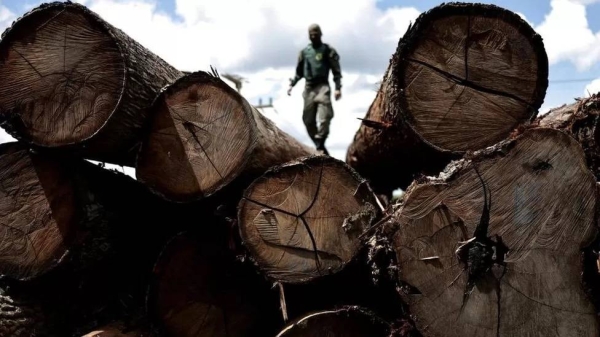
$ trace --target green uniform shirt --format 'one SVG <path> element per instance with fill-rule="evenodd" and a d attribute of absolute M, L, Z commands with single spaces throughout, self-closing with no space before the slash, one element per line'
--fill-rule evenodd
<path fill-rule="evenodd" d="M 295 86 L 301 78 L 305 78 L 306 84 L 309 87 L 319 84 L 328 83 L 329 71 L 332 72 L 336 90 L 341 90 L 341 70 L 339 60 L 339 56 L 335 49 L 324 43 L 315 49 L 311 43 L 299 53 L 298 62 L 296 68 L 296 75 L 291 81 L 291 86 Z"/>

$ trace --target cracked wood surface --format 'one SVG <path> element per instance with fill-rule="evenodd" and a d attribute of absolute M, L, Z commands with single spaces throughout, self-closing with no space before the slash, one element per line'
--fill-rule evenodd
<path fill-rule="evenodd" d="M 240 176 L 257 176 L 272 166 L 303 156 L 315 153 L 313 149 L 308 148 L 286 133 L 277 128 L 273 122 L 263 116 L 255 109 L 237 92 L 219 78 L 204 72 L 197 72 L 185 76 L 170 86 L 157 99 L 154 108 L 154 114 L 149 133 L 144 142 L 138 158 L 136 176 L 160 195 L 175 201 L 184 201 L 206 197 L 218 191 Z"/>
<path fill-rule="evenodd" d="M 3 33 L 0 49 L 0 119 L 7 122 L 2 126 L 16 138 L 38 146 L 76 150 L 92 159 L 126 165 L 133 165 L 136 147 L 140 141 L 142 128 L 147 116 L 147 110 L 160 88 L 181 76 L 180 72 L 152 53 L 118 29 L 109 24 L 96 14 L 80 4 L 55 2 L 40 5 L 20 18 Z"/>
<path fill-rule="evenodd" d="M 518 137 L 476 154 L 473 160 L 454 162 L 440 177 L 412 185 L 392 222 L 398 228 L 392 239 L 399 265 L 399 279 L 407 285 L 402 293 L 409 305 L 417 326 L 424 336 L 596 336 L 600 332 L 592 303 L 586 296 L 582 284 L 581 249 L 592 241 L 596 233 L 595 216 L 597 199 L 595 178 L 586 166 L 584 154 L 576 141 L 564 132 L 541 128 L 527 131 Z M 455 254 L 457 249 L 473 236 L 482 216 L 484 192 L 473 166 L 477 166 L 491 197 L 488 239 L 497 243 L 501 240 L 508 249 L 501 263 L 494 263 L 476 282 L 471 294 L 465 296 L 469 272 Z"/>
<path fill-rule="evenodd" d="M 453 159 L 458 159 L 461 154 L 490 146 L 504 139 L 518 126 L 527 123 L 536 116 L 546 94 L 548 70 L 547 56 L 540 36 L 516 14 L 496 6 L 481 4 L 445 3 L 421 14 L 400 40 L 385 73 L 379 90 L 348 150 L 346 161 L 370 182 L 376 192 L 389 193 L 398 187 L 404 189 L 420 174 L 436 175 Z"/>
<path fill-rule="evenodd" d="M 241 238 L 259 267 L 271 278 L 278 281 L 292 283 L 306 282 L 320 276 L 336 273 L 355 257 L 361 246 L 360 236 L 369 228 L 379 216 L 380 212 L 374 195 L 366 182 L 361 178 L 343 162 L 327 156 L 312 156 L 287 163 L 279 167 L 273 168 L 252 183 L 246 190 L 238 208 L 238 219 Z"/>
<path fill-rule="evenodd" d="M 353 306 L 351 307 L 346 307 L 336 310 L 322 311 L 309 314 L 301 318 L 290 324 L 279 333 L 276 337 L 365 337 L 386 337 L 390 336 L 391 329 L 388 323 L 379 318 L 369 311 L 360 307 Z"/>
<path fill-rule="evenodd" d="M 148 293 L 148 310 L 165 336 L 189 337 L 220 337 L 265 336 L 274 335 L 281 327 L 282 323 L 278 309 L 279 302 L 276 292 L 271 292 L 268 284 L 259 275 L 236 259 L 233 253 L 227 250 L 224 244 L 220 245 L 214 237 L 202 238 L 204 234 L 194 234 L 190 232 L 184 232 L 171 239 L 165 247 L 154 268 L 154 278 Z"/>

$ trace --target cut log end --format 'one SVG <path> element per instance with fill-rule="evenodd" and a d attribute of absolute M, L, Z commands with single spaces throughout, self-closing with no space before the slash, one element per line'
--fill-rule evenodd
<path fill-rule="evenodd" d="M 102 128 L 117 106 L 124 88 L 125 65 L 120 49 L 96 16 L 84 7 L 77 4 L 53 3 L 30 12 L 5 33 L 0 44 L 0 92 L 0 118 L 10 121 L 9 133 L 37 145 L 51 147 L 63 146 L 81 142 L 93 136 Z"/>
<path fill-rule="evenodd" d="M 1 174 L 0 195 L 0 218 L 2 222 L 0 229 L 2 239 L 0 243 L 0 274 L 22 280 L 29 279 L 45 272 L 57 265 L 67 250 L 67 245 L 73 238 L 73 230 L 75 218 L 74 194 L 68 176 L 65 171 L 64 163 L 31 156 L 27 148 L 20 143 L 9 143 L 0 145 L 0 170 Z"/>
<path fill-rule="evenodd" d="M 203 72 L 189 74 L 178 81 L 159 97 L 155 105 L 155 112 L 150 132 L 139 154 L 136 173 L 139 180 L 144 182 L 160 194 L 174 200 L 185 200 L 208 196 L 234 179 L 243 169 L 255 145 L 254 125 L 250 118 L 252 114 L 251 107 L 231 88 L 221 80 Z"/>
<path fill-rule="evenodd" d="M 393 242 L 399 266 L 399 278 L 406 287 L 403 292 L 423 336 L 498 336 L 521 335 L 566 335 L 595 336 L 600 332 L 592 302 L 586 297 L 581 280 L 581 249 L 592 241 L 595 235 L 596 181 L 587 167 L 583 151 L 575 139 L 560 131 L 541 128 L 527 131 L 515 139 L 475 155 L 473 161 L 454 162 L 441 178 L 414 185 L 408 190 L 404 203 L 396 215 L 397 230 Z"/>
<path fill-rule="evenodd" d="M 368 184 L 343 162 L 331 157 L 313 156 L 289 163 L 271 170 L 256 180 L 245 192 L 239 207 L 238 220 L 242 239 L 260 268 L 271 278 L 284 283 L 302 283 L 321 276 L 338 272 L 355 257 L 360 248 L 360 236 L 374 223 L 380 213 L 376 199 Z"/>
<path fill-rule="evenodd" d="M 342 337 L 361 337 L 365 336 L 374 337 L 386 337 L 390 335 L 390 326 L 384 321 L 367 310 L 357 307 L 349 307 L 333 311 L 324 311 L 311 314 L 304 317 L 289 325 L 278 334 L 277 337 Z"/>
<path fill-rule="evenodd" d="M 280 318 L 275 294 L 269 291 L 269 285 L 259 278 L 259 275 L 243 268 L 230 251 L 209 240 L 200 238 L 190 233 L 182 233 L 171 240 L 164 249 L 154 269 L 154 279 L 149 291 L 148 310 L 158 323 L 158 327 L 169 336 L 253 336 L 272 335 L 277 328 Z"/>
<path fill-rule="evenodd" d="M 394 57 L 398 64 L 391 75 L 400 92 L 398 96 L 400 109 L 413 129 L 431 146 L 444 151 L 461 152 L 481 149 L 501 141 L 517 126 L 534 118 L 544 99 L 548 83 L 548 60 L 541 38 L 527 23 L 514 13 L 492 5 L 451 3 L 439 6 L 423 14 L 405 35 L 398 47 L 399 51 Z"/>

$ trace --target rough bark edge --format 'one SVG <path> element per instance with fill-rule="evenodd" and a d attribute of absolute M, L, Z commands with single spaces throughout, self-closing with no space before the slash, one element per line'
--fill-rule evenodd
<path fill-rule="evenodd" d="M 360 242 L 360 246 L 352 259 L 343 264 L 336 273 L 330 274 L 325 274 L 318 277 L 310 277 L 295 281 L 287 281 L 283 284 L 296 285 L 300 285 L 319 284 L 322 280 L 334 278 L 338 274 L 346 270 L 349 265 L 360 262 L 361 256 L 361 251 L 367 251 L 368 237 L 365 236 L 377 224 L 381 217 L 383 212 L 379 206 L 379 200 L 371 188 L 367 180 L 361 177 L 354 169 L 344 162 L 334 157 L 326 157 L 322 155 L 308 155 L 280 165 L 273 166 L 262 175 L 256 178 L 244 191 L 236 209 L 237 235 L 240 239 L 245 255 L 245 259 L 249 260 L 260 273 L 264 277 L 271 282 L 280 283 L 281 281 L 272 277 L 264 271 L 262 267 L 252 253 L 251 247 L 249 247 L 243 237 L 240 223 L 242 212 L 248 199 L 247 198 L 262 178 L 269 178 L 290 167 L 301 166 L 307 166 L 315 164 L 319 164 L 321 160 L 330 160 L 350 173 L 353 178 L 357 180 L 357 190 L 364 186 L 373 197 L 375 202 L 376 217 L 373 220 L 370 228 L 366 230 L 359 238 Z"/>
<path fill-rule="evenodd" d="M 103 32 L 112 38 L 113 42 L 117 47 L 121 57 L 124 70 L 119 97 L 114 109 L 110 113 L 103 123 L 94 133 L 78 142 L 73 142 L 60 147 L 67 148 L 79 145 L 79 144 L 88 142 L 96 136 L 108 123 L 113 117 L 115 112 L 121 108 L 121 102 L 124 95 L 130 68 L 126 61 L 126 55 L 123 50 L 123 46 L 119 42 L 112 30 L 100 16 L 86 7 L 78 3 L 73 3 L 69 0 L 63 2 L 58 1 L 47 3 L 43 3 L 13 21 L 11 26 L 7 27 L 0 36 L 0 54 L 5 46 L 6 41 L 10 42 L 15 30 L 26 29 L 26 25 L 24 21 L 40 12 L 55 9 L 62 10 L 73 9 L 82 13 L 85 17 L 94 19 L 94 24 L 98 26 Z M 3 119 L 1 115 L 0 123 L 6 132 L 18 140 L 26 142 L 37 147 L 46 147 L 36 143 L 27 137 L 24 137 L 14 130 L 11 123 L 7 123 L 7 119 L 18 119 L 18 116 L 9 116 Z M 119 30 L 115 26 L 113 29 Z"/>
<path fill-rule="evenodd" d="M 409 127 L 425 144 L 443 153 L 461 154 L 466 152 L 444 149 L 436 146 L 420 135 L 415 128 L 413 116 L 407 113 L 407 104 L 403 88 L 404 68 L 403 63 L 407 54 L 413 51 L 421 36 L 421 31 L 428 28 L 438 19 L 453 15 L 474 15 L 499 19 L 518 29 L 518 32 L 528 39 L 538 57 L 538 81 L 536 85 L 535 100 L 530 106 L 531 114 L 528 122 L 534 121 L 544 101 L 548 85 L 549 62 L 542 38 L 530 25 L 514 12 L 498 6 L 490 4 L 452 2 L 439 5 L 420 15 L 416 20 L 414 24 L 410 25 L 405 34 L 400 40 L 395 53 L 392 57 L 391 63 L 396 65 L 391 68 L 391 94 L 388 98 L 394 105 L 399 107 L 398 111 Z"/>
<path fill-rule="evenodd" d="M 444 170 L 437 177 L 427 176 L 416 180 L 408 187 L 403 200 L 389 207 L 393 212 L 388 219 L 384 218 L 377 226 L 381 226 L 376 235 L 381 235 L 389 245 L 400 225 L 396 218 L 397 211 L 401 211 L 405 198 L 414 189 L 424 184 L 432 186 L 441 186 L 450 184 L 459 177 L 459 173 L 479 162 L 505 156 L 522 139 L 533 133 L 560 133 L 577 143 L 576 139 L 567 132 L 549 127 L 529 127 L 518 130 L 505 140 L 484 149 L 468 153 L 461 159 L 450 162 Z M 579 253 L 581 266 L 580 285 L 589 300 L 596 307 L 596 311 L 600 316 L 600 287 L 597 283 L 600 279 L 600 199 L 597 198 L 594 209 L 595 234 L 590 234 L 590 240 L 579 245 Z M 579 147 L 577 150 L 582 160 L 582 166 L 587 167 L 587 174 L 596 180 L 595 176 L 588 167 L 586 157 L 583 148 Z M 403 299 L 402 288 L 408 286 L 397 275 L 398 289 Z M 397 273 L 401 273 L 394 257 L 392 267 Z M 596 183 L 596 196 L 600 198 L 600 183 Z M 415 319 L 408 308 L 411 319 Z"/>
<path fill-rule="evenodd" d="M 193 72 L 186 72 L 185 75 L 179 78 L 172 83 L 165 86 L 160 90 L 151 104 L 150 111 L 147 122 L 142 133 L 144 135 L 137 152 L 134 166 L 137 170 L 139 157 L 143 150 L 145 141 L 152 131 L 152 122 L 166 96 L 191 85 L 200 83 L 213 85 L 222 89 L 228 94 L 251 114 L 251 107 L 247 101 L 235 90 L 228 85 L 216 74 L 211 74 L 205 71 L 197 71 Z M 175 203 L 184 203 L 195 202 L 210 198 L 217 194 L 227 194 L 227 192 L 220 192 L 236 181 L 240 174 L 236 175 L 230 175 L 219 184 L 214 186 L 205 196 L 195 196 L 184 201 L 168 198 L 168 196 L 154 188 L 147 187 L 153 194 L 167 201 Z M 249 146 L 244 154 L 244 160 L 240 164 L 238 172 L 243 173 L 244 169 L 252 160 L 252 154 L 258 144 L 256 136 L 251 141 Z M 251 134 L 255 135 L 258 129 L 253 118 L 247 117 L 248 122 L 247 124 L 251 129 Z M 149 186 L 145 180 L 136 175 L 136 179 L 146 186 Z M 236 190 L 232 186 L 231 190 Z"/>

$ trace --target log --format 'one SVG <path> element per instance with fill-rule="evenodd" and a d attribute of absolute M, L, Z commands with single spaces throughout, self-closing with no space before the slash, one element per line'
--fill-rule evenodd
<path fill-rule="evenodd" d="M 166 336 L 176 336 L 180 337 L 191 336 L 273 336 L 281 327 L 282 321 L 278 308 L 279 300 L 276 292 L 270 291 L 270 285 L 261 278 L 251 266 L 236 260 L 235 255 L 227 249 L 225 243 L 217 237 L 210 237 L 192 232 L 184 232 L 171 239 L 162 252 L 154 268 L 153 279 L 148 291 L 148 312 L 156 323 L 156 327 Z"/>
<path fill-rule="evenodd" d="M 529 129 L 518 136 L 476 153 L 471 157 L 453 163 L 437 178 L 424 179 L 410 187 L 402 204 L 388 225 L 394 229 L 393 242 L 399 269 L 398 276 L 403 285 L 401 293 L 415 318 L 416 326 L 424 336 L 513 336 L 517 335 L 562 336 L 597 336 L 600 331 L 594 307 L 582 283 L 582 250 L 597 234 L 596 220 L 597 204 L 596 180 L 586 165 L 584 152 L 576 140 L 564 132 L 548 128 Z"/>
<path fill-rule="evenodd" d="M 309 148 L 276 127 L 274 123 L 265 117 L 253 107 L 236 91 L 215 75 L 200 71 L 181 78 L 164 90 L 157 98 L 153 108 L 153 117 L 149 130 L 141 148 L 136 166 L 136 177 L 158 194 L 170 200 L 177 201 L 197 200 L 210 196 L 232 182 L 235 178 L 250 177 L 250 181 L 266 171 L 269 167 L 289 161 L 302 156 L 316 153 L 314 149 Z"/>
<path fill-rule="evenodd" d="M 600 97 L 597 93 L 587 98 L 577 99 L 575 102 L 552 109 L 546 114 L 537 118 L 532 126 L 537 127 L 554 128 L 566 132 L 576 139 L 583 148 L 589 169 L 593 172 L 597 179 L 600 179 L 600 131 L 597 127 L 600 113 Z"/>
<path fill-rule="evenodd" d="M 548 84 L 548 60 L 541 37 L 515 13 L 493 5 L 457 3 L 446 3 L 422 13 L 401 39 L 385 73 L 379 90 L 348 150 L 346 161 L 370 182 L 376 192 L 388 193 L 397 188 L 405 189 L 419 174 L 436 175 L 452 160 L 467 152 L 482 149 L 503 140 L 518 126 L 530 122 L 543 102 Z"/>
<path fill-rule="evenodd" d="M 333 274 L 339 271 L 356 256 L 362 245 L 361 236 L 377 220 L 381 213 L 377 200 L 368 184 L 358 174 L 342 161 L 326 156 L 308 156 L 273 168 L 257 179 L 244 191 L 243 197 L 238 206 L 238 222 L 241 239 L 260 269 L 272 280 L 283 283 L 303 283 L 325 275 Z"/>
<path fill-rule="evenodd" d="M 356 337 L 361 337 L 365 336 L 374 337 L 386 337 L 390 336 L 391 328 L 389 324 L 378 317 L 368 310 L 364 308 L 354 306 L 350 306 L 339 309 L 324 311 L 309 314 L 290 324 L 279 333 L 277 337 Z"/>
<path fill-rule="evenodd" d="M 90 159 L 124 165 L 133 166 L 149 107 L 160 89 L 183 74 L 117 28 L 108 23 L 83 5 L 69 2 L 54 2 L 40 5 L 17 20 L 2 35 L 0 50 L 0 116 L 3 128 L 14 137 L 35 146 L 54 149 L 66 149 Z"/>

